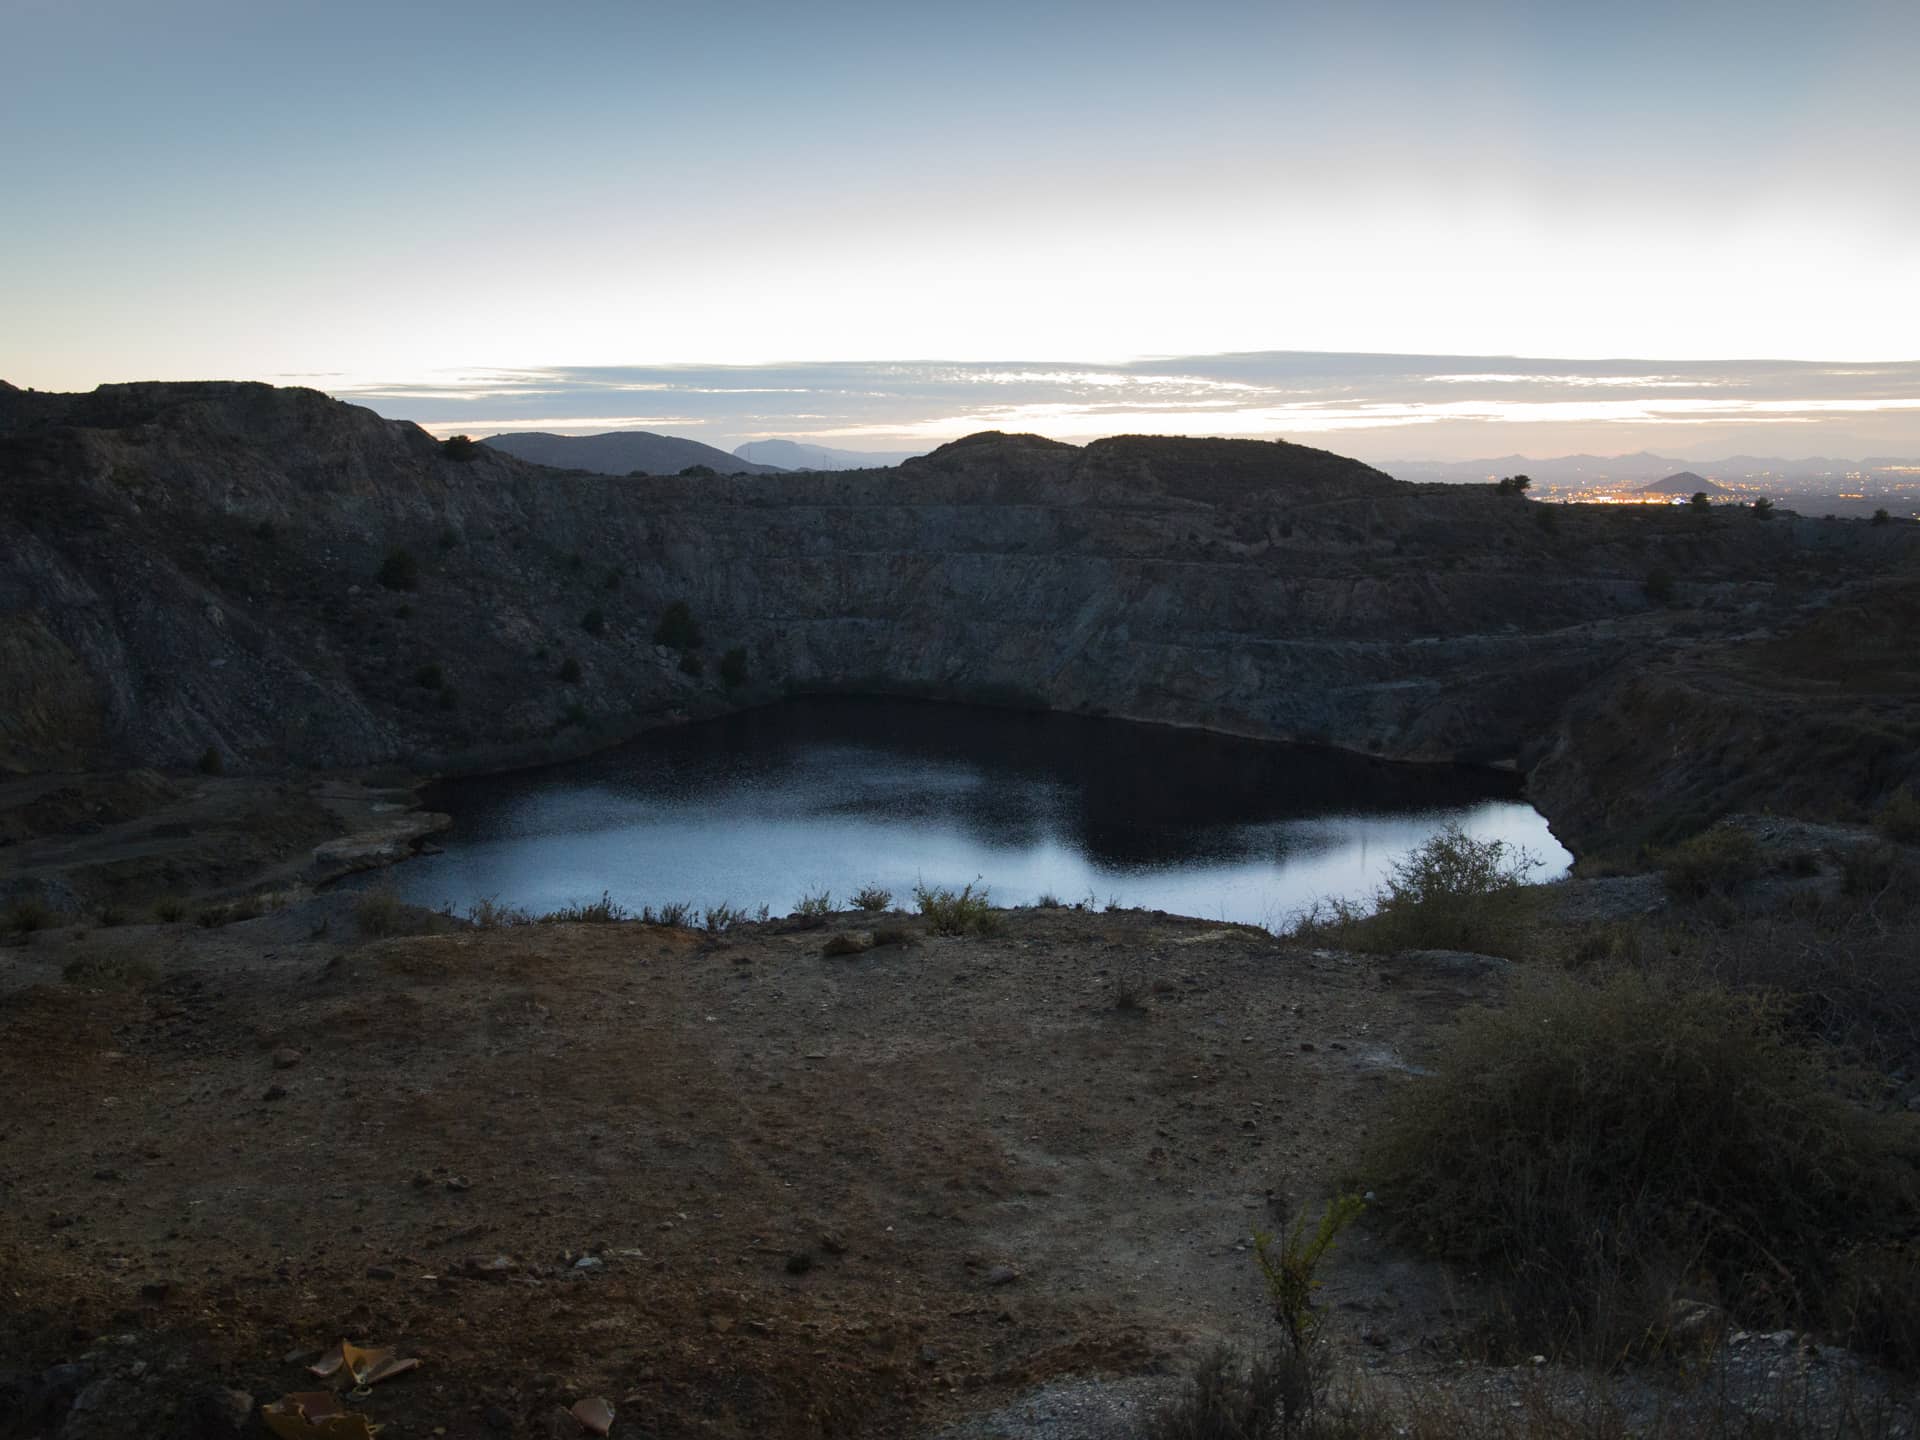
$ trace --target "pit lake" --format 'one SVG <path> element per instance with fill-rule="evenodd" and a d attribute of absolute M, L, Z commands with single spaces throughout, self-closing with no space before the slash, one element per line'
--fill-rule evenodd
<path fill-rule="evenodd" d="M 1523 848 L 1542 862 L 1533 879 L 1563 876 L 1571 859 L 1507 773 L 1380 762 L 1334 750 L 1257 742 L 1196 731 L 1069 715 L 838 697 L 803 699 L 649 734 L 623 747 L 550 769 L 437 783 L 426 803 L 455 817 L 442 851 L 406 863 L 383 876 L 407 901 L 464 912 L 486 898 L 538 913 L 607 896 L 632 910 L 675 902 L 787 914 L 805 896 L 829 891 L 838 910 L 864 885 L 891 890 L 895 907 L 911 909 L 914 886 L 985 886 L 997 906 L 1042 900 L 1145 908 L 1267 926 L 1282 925 L 1320 897 L 1369 898 L 1392 864 L 1446 825 Z"/>

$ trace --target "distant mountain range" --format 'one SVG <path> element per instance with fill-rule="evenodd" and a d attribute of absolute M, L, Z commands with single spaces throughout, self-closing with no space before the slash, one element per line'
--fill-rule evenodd
<path fill-rule="evenodd" d="M 704 464 L 720 474 L 748 473 L 761 474 L 781 473 L 780 467 L 741 459 L 716 447 L 688 439 L 642 431 L 621 431 L 582 436 L 567 436 L 544 432 L 509 432 L 484 437 L 483 443 L 528 462 L 566 469 L 621 476 L 632 474 L 674 475 L 691 466 Z"/>
<path fill-rule="evenodd" d="M 1837 484 L 1850 474 L 1916 466 L 1920 461 L 1890 457 L 1843 458 L 1835 457 L 1786 458 L 1740 455 L 1714 461 L 1697 461 L 1642 452 L 1618 456 L 1573 455 L 1545 458 L 1516 455 L 1461 461 L 1407 460 L 1383 463 L 1378 467 L 1399 479 L 1424 482 L 1481 483 L 1514 474 L 1527 474 L 1539 486 L 1575 488 L 1607 483 L 1642 486 L 1682 471 L 1719 480 L 1765 481 L 1791 488 L 1819 488 L 1824 484 Z M 1687 494 L 1706 487 L 1696 484 Z"/>
<path fill-rule="evenodd" d="M 840 449 L 783 439 L 768 439 L 743 443 L 733 450 L 735 457 L 788 470 L 812 470 L 833 471 L 893 466 L 924 451 L 898 451 L 874 452 Z"/>
<path fill-rule="evenodd" d="M 1639 487 L 1640 493 L 1650 493 L 1690 496 L 1701 493 L 1709 495 L 1729 493 L 1726 487 L 1692 471 L 1682 471 Z"/>

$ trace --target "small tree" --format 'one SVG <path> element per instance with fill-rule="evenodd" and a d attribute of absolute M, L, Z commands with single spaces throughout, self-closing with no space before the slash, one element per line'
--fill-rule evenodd
<path fill-rule="evenodd" d="M 1524 496 L 1532 483 L 1530 477 L 1523 474 L 1500 479 L 1496 485 L 1496 492 L 1502 495 Z"/>
<path fill-rule="evenodd" d="M 449 437 L 442 442 L 441 449 L 443 456 L 448 459 L 461 462 L 470 462 L 478 457 L 479 445 L 465 434 L 457 434 Z"/>
<path fill-rule="evenodd" d="M 1876 509 L 1873 514 L 1871 523 L 1876 526 L 1883 526 L 1889 524 L 1891 519 L 1890 512 L 1886 508 L 1882 507 Z"/>
<path fill-rule="evenodd" d="M 725 652 L 719 664 L 719 676 L 728 689 L 732 689 L 744 684 L 747 678 L 747 660 L 746 651 L 741 647 L 733 647 Z"/>
<path fill-rule="evenodd" d="M 703 464 L 694 464 L 683 468 L 678 474 L 682 478 L 699 478 L 704 479 L 717 477 L 717 472 L 713 467 Z"/>
<path fill-rule="evenodd" d="M 1708 513 L 1711 507 L 1709 498 L 1706 492 L 1695 492 L 1690 499 L 1690 507 L 1695 513 L 1702 514 Z"/>
<path fill-rule="evenodd" d="M 697 648 L 702 644 L 702 635 L 689 606 L 685 600 L 676 600 L 667 606 L 654 634 L 654 643 L 685 651 Z"/>
<path fill-rule="evenodd" d="M 411 591 L 418 588 L 419 565 L 416 559 L 406 547 L 394 547 L 388 551 L 377 573 L 378 582 L 387 589 Z"/>
<path fill-rule="evenodd" d="M 1754 501 L 1751 508 L 1755 519 L 1764 521 L 1772 519 L 1774 511 L 1774 504 L 1769 498 L 1762 496 Z"/>

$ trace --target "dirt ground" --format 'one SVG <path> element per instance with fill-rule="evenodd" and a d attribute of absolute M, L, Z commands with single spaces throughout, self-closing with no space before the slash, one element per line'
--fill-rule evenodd
<path fill-rule="evenodd" d="M 216 929 L 187 924 L 45 929 L 0 954 L 0 1080 L 13 1100 L 0 1124 L 0 1244 L 11 1368 L 29 1370 L 122 1344 L 139 1355 L 93 1397 L 102 1418 L 147 1414 L 162 1434 L 184 1396 L 216 1384 L 268 1399 L 315 1384 L 301 1366 L 334 1340 L 395 1346 L 424 1364 L 355 1402 L 393 1435 L 541 1433 L 556 1407 L 598 1393 L 619 1407 L 618 1435 L 910 1434 L 992 1405 L 1052 1376 L 1162 1369 L 1201 1336 L 1257 1336 L 1265 1323 L 1249 1237 L 1330 1192 L 1382 1089 L 1399 1082 L 1435 1021 L 1488 981 L 1467 968 L 1288 951 L 1262 931 L 1139 912 L 1009 911 L 997 937 L 927 937 L 918 918 L 889 917 L 921 942 L 828 959 L 823 932 L 777 922 L 714 935 L 631 924 L 537 926 L 362 941 L 339 895 Z M 1444 1286 L 1360 1236 L 1346 1247 L 1329 1292 L 1345 1341 L 1383 1357 L 1413 1353 L 1444 1319 Z M 1115 1004 L 1127 983 L 1147 992 L 1137 1009 Z"/>

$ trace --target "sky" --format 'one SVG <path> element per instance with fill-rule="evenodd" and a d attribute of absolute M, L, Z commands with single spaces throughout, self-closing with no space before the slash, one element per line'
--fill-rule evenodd
<path fill-rule="evenodd" d="M 1473 374 L 1588 374 L 1485 357 L 1635 358 L 1606 372 L 1662 377 L 1666 362 L 1820 361 L 1815 389 L 1745 398 L 1866 405 L 1772 421 L 1814 454 L 1848 438 L 1920 452 L 1920 419 L 1884 403 L 1920 394 L 1834 394 L 1836 372 L 1920 360 L 1919 7 L 1910 0 L 1622 0 L 1608 5 L 1490 0 L 914 2 L 602 1 L 0 0 L 0 378 L 60 390 L 128 379 L 245 378 L 309 384 L 433 424 L 490 419 L 446 397 L 500 377 L 542 376 L 551 420 L 609 398 L 595 375 L 780 375 L 804 366 L 1092 374 L 1213 375 L 1241 355 L 1350 356 L 1334 400 L 1429 407 L 1465 399 L 1442 360 L 1475 356 Z M 1593 389 L 1553 385 L 1524 421 L 1466 415 L 1311 433 L 1447 445 L 1475 424 L 1495 455 L 1524 447 L 1591 448 Z M 1167 391 L 1162 409 L 1096 410 L 1117 428 L 1289 434 L 1299 412 L 1210 409 Z M 942 395 L 882 436 L 847 408 L 779 432 L 882 449 L 959 413 Z M 1046 434 L 1084 423 L 1090 381 L 1019 400 Z M 1606 390 L 1622 430 L 1694 423 L 1646 419 L 1661 387 Z M 763 405 L 698 438 L 756 439 Z"/>

